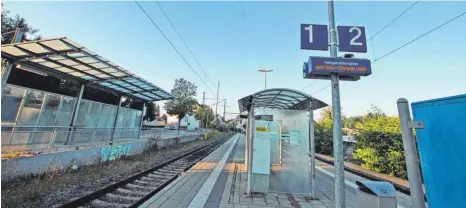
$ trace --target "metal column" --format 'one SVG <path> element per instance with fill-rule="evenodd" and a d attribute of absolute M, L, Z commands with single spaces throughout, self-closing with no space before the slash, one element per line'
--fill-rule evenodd
<path fill-rule="evenodd" d="M 114 136 L 117 124 L 118 118 L 118 116 L 120 109 L 122 97 L 121 96 L 118 98 L 118 102 L 117 109 L 113 125 L 113 127 L 111 135 L 110 141 L 113 141 L 114 140 Z"/>
<path fill-rule="evenodd" d="M 310 143 L 311 163 L 311 188 L 311 195 L 312 199 L 315 199 L 316 198 L 315 193 L 315 185 L 316 181 L 315 166 L 316 168 L 315 159 L 315 144 L 314 125 L 313 115 L 312 104 L 312 100 L 311 103 L 309 111 L 309 127 L 310 139 Z"/>
<path fill-rule="evenodd" d="M 255 122 L 254 113 L 254 108 L 255 107 L 251 106 L 249 114 L 250 119 L 249 130 L 248 150 L 248 173 L 247 181 L 248 179 L 247 188 L 247 194 L 249 197 L 252 193 L 252 188 L 253 176 L 252 172 L 253 164 L 253 159 L 254 141 L 253 143 L 254 135 Z"/>
<path fill-rule="evenodd" d="M 218 106 L 219 100 L 218 102 L 219 96 L 219 90 L 220 84 L 218 80 L 218 86 L 217 91 L 216 102 L 215 117 L 214 121 L 217 122 L 218 113 L 217 109 L 218 111 Z"/>
<path fill-rule="evenodd" d="M 79 92 L 77 96 L 77 98 L 76 102 L 74 106 L 74 113 L 73 111 L 70 127 L 70 132 L 68 135 L 67 140 L 65 144 L 68 145 L 72 144 L 74 135 L 75 127 L 74 127 L 76 123 L 79 111 L 82 98 L 85 87 L 85 86 L 86 85 L 82 84 Z"/>
<path fill-rule="evenodd" d="M 3 90 L 6 86 L 9 75 L 13 66 L 13 63 L 10 61 L 8 61 L 8 63 L 5 68 L 6 69 L 2 72 L 2 76 L 1 89 L 3 93 Z M 22 38 L 24 34 L 24 30 L 18 28 L 14 37 L 12 43 L 17 43 L 21 42 Z"/>
<path fill-rule="evenodd" d="M 146 113 L 146 103 L 143 103 L 142 114 L 141 113 L 140 124 L 137 138 L 139 141 L 140 136 L 142 131 L 143 119 Z"/>
<path fill-rule="evenodd" d="M 247 165 L 249 164 L 248 160 L 249 154 L 249 145 L 248 145 L 250 138 L 250 132 L 249 132 L 251 127 L 250 126 L 251 122 L 250 115 L 248 115 L 246 128 L 245 131 L 246 138 L 245 145 L 245 163 L 246 167 L 250 167 Z"/>
<path fill-rule="evenodd" d="M 424 195 L 422 184 L 417 152 L 412 127 L 410 124 L 412 122 L 410 114 L 409 103 L 405 98 L 401 98 L 397 100 L 397 105 L 400 121 L 401 126 L 403 143 L 405 159 L 408 173 L 409 185 L 410 189 L 413 208 L 425 208 Z"/>
<path fill-rule="evenodd" d="M 334 158 L 335 180 L 335 208 L 345 208 L 345 190 L 344 167 L 344 156 L 343 147 L 342 132 L 341 109 L 340 102 L 339 79 L 339 74 L 331 74 L 332 98 L 332 104 L 333 126 L 333 144 Z M 328 4 L 329 16 L 330 49 L 330 53 L 331 57 L 337 57 L 336 29 L 335 26 L 334 9 L 333 0 L 329 0 Z"/>

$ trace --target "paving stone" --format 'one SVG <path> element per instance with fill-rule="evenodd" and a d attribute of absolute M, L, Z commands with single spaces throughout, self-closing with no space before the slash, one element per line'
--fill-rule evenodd
<path fill-rule="evenodd" d="M 248 208 L 248 205 L 234 204 L 234 208 Z"/>
<path fill-rule="evenodd" d="M 315 208 L 328 208 L 326 206 L 322 205 L 313 205 L 310 207 Z"/>
<path fill-rule="evenodd" d="M 324 204 L 320 201 L 316 200 L 313 200 L 309 201 L 309 204 L 316 205 L 320 205 Z"/>
<path fill-rule="evenodd" d="M 334 208 L 335 207 L 334 203 L 324 203 L 322 204 L 328 208 Z"/>
<path fill-rule="evenodd" d="M 267 205 L 265 201 L 264 202 L 260 201 L 253 201 L 253 203 L 251 204 L 256 205 L 261 205 L 262 206 Z"/>
<path fill-rule="evenodd" d="M 234 208 L 234 205 L 233 204 L 221 203 L 219 207 L 220 208 Z"/>

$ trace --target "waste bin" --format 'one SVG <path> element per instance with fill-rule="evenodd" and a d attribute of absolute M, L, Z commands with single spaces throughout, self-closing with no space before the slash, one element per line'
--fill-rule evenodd
<path fill-rule="evenodd" d="M 393 185 L 387 182 L 363 181 L 355 181 L 358 186 L 357 195 L 359 206 L 361 208 L 397 208 L 396 193 L 395 189 Z"/>

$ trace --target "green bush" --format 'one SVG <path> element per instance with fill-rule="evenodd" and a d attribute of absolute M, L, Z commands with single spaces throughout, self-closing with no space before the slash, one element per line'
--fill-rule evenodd
<path fill-rule="evenodd" d="M 321 123 L 316 123 L 315 128 L 315 148 L 317 153 L 327 155 L 333 155 L 333 138 L 332 129 L 324 125 L 319 124 Z"/>
<path fill-rule="evenodd" d="M 362 121 L 357 123 L 356 127 L 360 130 L 360 134 L 356 137 L 357 141 L 353 155 L 353 159 L 360 163 L 362 167 L 379 172 L 388 174 L 406 179 L 407 175 L 406 166 L 404 156 L 404 152 L 401 134 L 401 129 L 398 117 L 389 117 L 380 112 L 376 113 L 370 113 L 363 117 Z"/>

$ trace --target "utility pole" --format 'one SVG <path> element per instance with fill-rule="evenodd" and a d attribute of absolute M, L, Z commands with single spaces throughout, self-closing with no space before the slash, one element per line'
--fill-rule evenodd
<path fill-rule="evenodd" d="M 216 100 L 217 103 L 216 104 L 215 119 L 213 120 L 217 121 L 218 111 L 218 104 L 219 100 L 218 102 L 219 96 L 219 94 L 220 82 L 218 81 L 217 95 Z"/>
<path fill-rule="evenodd" d="M 340 102 L 339 81 L 339 74 L 331 74 L 332 98 L 333 127 L 333 147 L 334 153 L 335 183 L 335 208 L 345 208 L 345 190 L 344 167 L 344 161 L 343 148 L 342 133 L 341 110 Z M 337 57 L 336 29 L 335 25 L 334 8 L 333 0 L 328 0 L 329 25 L 330 47 L 330 57 Z"/>
<path fill-rule="evenodd" d="M 208 113 L 204 110 L 206 110 L 205 105 L 205 92 L 203 92 L 203 96 L 202 107 L 202 112 L 204 112 L 204 120 L 206 120 L 205 125 L 205 129 L 207 129 L 207 124 L 206 115 L 207 117 L 206 113 Z"/>
<path fill-rule="evenodd" d="M 8 61 L 8 63 L 5 68 L 5 69 L 2 73 L 1 88 L 2 93 L 3 91 L 6 86 L 9 75 L 13 66 L 13 65 L 12 61 Z M 21 41 L 24 34 L 24 30 L 21 28 L 17 28 L 17 29 L 14 36 L 13 36 L 11 44 L 16 43 L 22 42 Z"/>
<path fill-rule="evenodd" d="M 226 104 L 227 106 L 226 101 L 226 99 L 224 99 L 224 110 L 223 117 L 226 122 L 225 114 L 226 110 Z"/>

